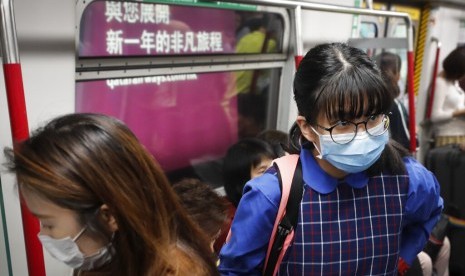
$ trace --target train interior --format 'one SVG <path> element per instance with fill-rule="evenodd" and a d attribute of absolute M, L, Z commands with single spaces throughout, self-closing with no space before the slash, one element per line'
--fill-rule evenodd
<path fill-rule="evenodd" d="M 113 116 L 127 124 L 146 148 L 154 155 L 172 183 L 187 177 L 199 178 L 220 191 L 223 185 L 222 160 L 228 148 L 242 138 L 255 137 L 264 130 L 275 129 L 288 132 L 298 114 L 292 95 L 292 83 L 296 65 L 295 60 L 315 45 L 324 42 L 344 42 L 363 49 L 372 57 L 386 51 L 398 54 L 402 60 L 400 81 L 401 100 L 409 109 L 412 139 L 410 151 L 423 164 L 433 136 L 428 132 L 426 115 L 432 78 L 438 69 L 434 66 L 456 47 L 465 44 L 465 2 L 458 0 L 440 1 L 363 1 L 359 0 L 303 1 L 244 0 L 227 2 L 195 1 L 114 1 L 92 0 L 48 1 L 15 1 L 14 12 L 17 35 L 17 53 L 21 60 L 29 130 L 60 114 L 71 113 L 101 113 Z M 19 200 L 12 176 L 1 172 L 1 178 L 0 275 L 32 275 L 28 268 Z M 4 130 L 0 137 L 2 147 L 13 145 L 6 93 L 2 93 L 0 121 Z M 46 275 L 67 275 L 70 269 L 45 255 Z M 2 43 L 4 63 L 8 43 Z M 6 86 L 1 83 L 1 91 L 6 92 Z M 456 225 L 464 227 L 459 219 Z"/>

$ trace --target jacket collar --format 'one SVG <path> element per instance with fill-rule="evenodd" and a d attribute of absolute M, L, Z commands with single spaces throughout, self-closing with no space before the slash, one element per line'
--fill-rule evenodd
<path fill-rule="evenodd" d="M 305 183 L 314 190 L 322 194 L 327 194 L 333 192 L 339 184 L 345 182 L 350 186 L 354 188 L 359 189 L 365 187 L 368 183 L 368 177 L 365 171 L 357 173 L 349 174 L 342 179 L 338 179 L 331 176 L 327 173 L 319 166 L 310 150 L 302 149 L 300 155 L 302 165 L 303 177 Z"/>

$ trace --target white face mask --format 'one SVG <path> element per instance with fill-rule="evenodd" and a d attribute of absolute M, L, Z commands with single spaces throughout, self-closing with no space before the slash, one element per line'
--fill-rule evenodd
<path fill-rule="evenodd" d="M 53 257 L 58 260 L 75 269 L 90 270 L 102 266 L 111 261 L 114 250 L 111 242 L 107 245 L 96 252 L 96 253 L 86 257 L 79 249 L 75 241 L 78 239 L 87 228 L 86 225 L 74 238 L 68 237 L 60 239 L 54 239 L 46 235 L 39 234 L 38 237 L 44 247 L 49 253 Z"/>

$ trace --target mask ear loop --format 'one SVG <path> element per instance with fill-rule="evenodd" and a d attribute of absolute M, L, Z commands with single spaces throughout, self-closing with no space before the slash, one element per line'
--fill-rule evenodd
<path fill-rule="evenodd" d="M 86 229 L 87 231 L 87 225 L 83 227 L 82 230 L 71 240 L 74 242 L 80 238 L 84 232 Z"/>
<path fill-rule="evenodd" d="M 316 156 L 317 158 L 322 159 L 322 154 L 320 150 L 320 148 L 319 150 L 315 142 L 312 141 L 313 144 L 315 148 L 319 154 L 319 155 Z M 318 137 L 320 141 L 320 146 L 321 144 L 321 140 L 320 135 L 311 125 L 310 127 Z"/>

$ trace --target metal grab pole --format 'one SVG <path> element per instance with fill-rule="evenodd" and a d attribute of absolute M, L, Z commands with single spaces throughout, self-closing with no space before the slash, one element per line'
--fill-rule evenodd
<path fill-rule="evenodd" d="M 20 141 L 29 138 L 29 132 L 21 69 L 19 58 L 14 13 L 13 4 L 11 0 L 0 0 L 0 12 L 1 20 L 0 33 L 1 37 L 0 41 L 2 50 L 4 77 L 7 96 L 8 106 L 13 143 L 14 148 Z M 21 209 L 24 237 L 26 249 L 28 271 L 30 276 L 45 276 L 45 269 L 42 246 L 36 235 L 40 229 L 38 221 L 32 215 L 24 204 L 23 200 L 21 200 Z"/>
<path fill-rule="evenodd" d="M 356 8 L 322 4 L 312 3 L 306 1 L 290 0 L 230 0 L 233 2 L 260 5 L 260 4 L 277 6 L 289 8 L 294 8 L 298 7 L 301 9 L 330 12 L 338 13 L 353 14 L 389 17 L 404 18 L 407 29 L 407 44 L 408 42 L 407 54 L 408 70 L 407 87 L 409 99 L 409 121 L 410 143 L 410 151 L 415 154 L 416 150 L 416 131 L 415 108 L 415 101 L 413 77 L 414 75 L 414 63 L 413 40 L 413 26 L 410 17 L 407 13 Z"/>
<path fill-rule="evenodd" d="M 301 8 L 300 6 L 296 6 L 294 12 L 295 25 L 296 45 L 295 66 L 296 70 L 298 68 L 300 63 L 303 58 L 303 48 L 302 33 L 301 22 L 302 18 L 301 13 Z"/>

